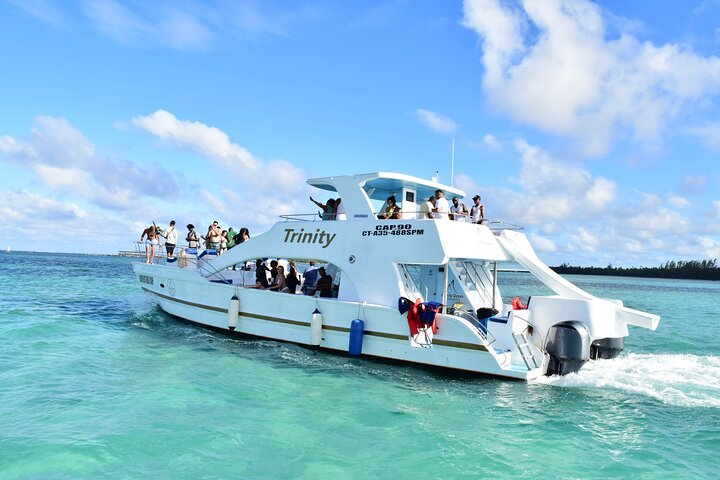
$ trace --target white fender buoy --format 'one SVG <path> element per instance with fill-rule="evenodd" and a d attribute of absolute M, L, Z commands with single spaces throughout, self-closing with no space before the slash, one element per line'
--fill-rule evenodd
<path fill-rule="evenodd" d="M 240 306 L 238 297 L 235 295 L 233 295 L 230 302 L 228 309 L 228 329 L 232 331 L 236 330 L 239 311 L 239 306 Z"/>
<path fill-rule="evenodd" d="M 322 336 L 322 326 L 323 320 L 322 315 L 318 309 L 316 308 L 312 315 L 311 326 L 311 345 L 318 346 L 321 344 Z"/>

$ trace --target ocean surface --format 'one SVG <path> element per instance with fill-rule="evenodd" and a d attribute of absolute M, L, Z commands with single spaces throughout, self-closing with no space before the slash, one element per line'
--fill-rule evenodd
<path fill-rule="evenodd" d="M 623 299 L 628 306 L 663 316 L 657 332 L 633 327 L 620 358 L 591 363 L 578 374 L 529 383 L 487 378 L 450 376 L 407 365 L 395 365 L 317 352 L 290 344 L 233 338 L 178 322 L 161 311 L 135 283 L 129 258 L 78 255 L 0 252 L 0 479 L 45 479 L 384 478 L 720 478 L 720 282 L 580 276 L 566 277 L 597 296 Z M 546 293 L 527 273 L 501 273 L 500 280 L 505 298 Z"/>

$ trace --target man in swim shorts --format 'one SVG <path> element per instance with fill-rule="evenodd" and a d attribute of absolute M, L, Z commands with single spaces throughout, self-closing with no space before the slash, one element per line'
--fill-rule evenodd
<path fill-rule="evenodd" d="M 209 248 L 219 251 L 221 246 L 221 241 L 222 231 L 219 225 L 218 221 L 214 221 L 212 225 L 210 225 L 208 232 L 208 244 Z"/>
<path fill-rule="evenodd" d="M 155 249 L 158 244 L 158 240 L 157 235 L 158 234 L 156 226 L 150 226 L 142 232 L 140 241 L 145 243 L 146 253 L 146 262 L 144 262 L 152 265 L 155 253 Z"/>

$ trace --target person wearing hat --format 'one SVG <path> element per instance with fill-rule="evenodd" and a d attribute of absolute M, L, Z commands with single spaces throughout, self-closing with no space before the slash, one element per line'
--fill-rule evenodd
<path fill-rule="evenodd" d="M 198 248 L 199 244 L 199 238 L 197 232 L 193 229 L 195 228 L 193 224 L 187 224 L 188 233 L 186 236 L 186 240 L 188 243 L 189 248 Z"/>
<path fill-rule="evenodd" d="M 472 223 L 478 224 L 482 224 L 485 219 L 485 207 L 480 203 L 481 199 L 480 195 L 475 195 L 473 198 L 474 205 L 471 207 L 470 214 L 470 218 Z"/>

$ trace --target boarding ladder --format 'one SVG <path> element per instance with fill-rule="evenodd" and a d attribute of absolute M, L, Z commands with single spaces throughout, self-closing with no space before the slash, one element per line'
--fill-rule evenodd
<path fill-rule="evenodd" d="M 530 364 L 532 361 L 534 368 L 538 368 L 539 366 L 532 351 L 532 348 L 529 341 L 524 329 L 521 333 L 517 333 L 513 332 L 512 335 L 514 341 L 517 347 L 528 370 L 532 369 Z"/>

